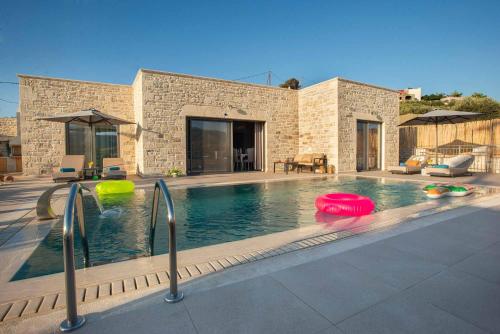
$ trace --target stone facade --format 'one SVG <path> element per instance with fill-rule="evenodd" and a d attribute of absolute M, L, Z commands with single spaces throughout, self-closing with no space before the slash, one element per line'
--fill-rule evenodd
<path fill-rule="evenodd" d="M 338 171 L 356 171 L 356 124 L 358 120 L 371 121 L 381 123 L 382 137 L 382 169 L 389 166 L 398 164 L 398 144 L 399 140 L 398 127 L 399 111 L 398 92 L 391 90 L 339 78 L 336 78 L 299 90 L 299 149 L 301 153 L 312 152 L 327 153 L 328 163 L 334 165 Z"/>
<path fill-rule="evenodd" d="M 120 155 L 125 161 L 128 172 L 149 175 L 164 174 L 174 166 L 186 172 L 186 142 L 187 120 L 191 117 L 236 120 L 264 121 L 265 170 L 272 170 L 273 161 L 293 157 L 296 153 L 326 152 L 330 164 L 334 164 L 338 171 L 355 170 L 356 119 L 376 120 L 383 123 L 384 155 L 385 165 L 397 164 L 398 148 L 398 92 L 336 78 L 297 91 L 274 87 L 140 69 L 131 85 L 118 85 L 20 75 L 20 118 L 23 152 L 23 167 L 26 174 L 48 173 L 59 163 L 66 150 L 65 141 L 65 126 L 61 124 L 37 120 L 42 117 L 94 108 L 111 115 L 135 122 L 137 125 L 120 126 Z"/>
<path fill-rule="evenodd" d="M 17 119 L 14 117 L 6 117 L 4 118 L 0 118 L 0 137 L 16 137 L 17 135 Z"/>
<path fill-rule="evenodd" d="M 328 163 L 337 166 L 338 154 L 338 81 L 336 78 L 299 90 L 299 153 L 325 153 L 328 159 Z"/>
<path fill-rule="evenodd" d="M 143 166 L 140 172 L 146 174 L 162 174 L 174 167 L 186 171 L 186 129 L 188 117 L 198 117 L 222 119 L 263 121 L 265 125 L 265 148 L 267 169 L 271 169 L 273 161 L 296 155 L 298 148 L 298 135 L 297 92 L 292 90 L 211 79 L 153 71 L 143 70 L 141 77 L 135 80 L 142 80 L 142 108 L 138 108 L 141 116 L 136 115 L 136 119 L 141 122 L 139 141 L 142 141 L 143 157 Z"/>
<path fill-rule="evenodd" d="M 46 174 L 52 172 L 53 168 L 59 166 L 62 158 L 66 153 L 65 124 L 38 120 L 38 118 L 65 113 L 75 112 L 90 108 L 95 108 L 105 113 L 128 120 L 134 121 L 132 86 L 107 84 L 59 79 L 36 77 L 20 75 L 20 114 L 21 138 L 23 161 L 23 172 L 29 175 Z M 135 171 L 135 125 L 120 126 L 119 140 L 120 144 L 120 156 L 124 158 L 127 170 L 131 172 Z"/>
<path fill-rule="evenodd" d="M 337 168 L 341 171 L 356 171 L 356 121 L 359 120 L 381 122 L 382 138 L 382 154 L 381 169 L 391 166 L 398 165 L 399 159 L 399 134 L 398 130 L 399 112 L 399 93 L 396 91 L 360 83 L 343 79 L 338 79 L 338 108 L 339 112 L 338 143 L 338 157 Z"/>

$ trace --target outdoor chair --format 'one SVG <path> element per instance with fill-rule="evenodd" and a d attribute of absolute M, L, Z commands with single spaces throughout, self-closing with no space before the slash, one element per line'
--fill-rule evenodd
<path fill-rule="evenodd" d="M 297 163 L 297 168 L 301 171 L 303 171 L 303 168 L 310 168 L 313 173 L 316 173 L 317 168 L 323 167 L 326 172 L 326 163 L 327 165 L 326 155 L 322 153 L 309 153 L 307 154 L 298 154 L 293 158 L 293 162 Z"/>
<path fill-rule="evenodd" d="M 245 165 L 247 170 L 250 170 L 250 166 L 252 166 L 252 170 L 254 166 L 254 148 L 248 148 L 247 151 L 247 155 L 245 160 L 243 161 Z"/>
<path fill-rule="evenodd" d="M 85 155 L 67 155 L 62 158 L 60 167 L 54 169 L 53 174 L 53 178 L 54 182 L 65 181 L 76 181 L 81 179 L 82 175 L 82 171 L 84 167 Z"/>
<path fill-rule="evenodd" d="M 397 166 L 392 166 L 387 169 L 393 174 L 407 174 L 420 173 L 422 169 L 426 167 L 428 158 L 426 155 L 412 155 L 403 165 Z"/>
<path fill-rule="evenodd" d="M 241 170 L 242 168 L 242 163 L 240 158 L 240 154 L 239 154 L 237 149 L 233 149 L 233 158 L 234 170 Z"/>
<path fill-rule="evenodd" d="M 435 165 L 431 167 L 427 167 L 425 170 L 425 173 L 432 176 L 451 176 L 449 177 L 461 176 L 467 174 L 469 167 L 473 164 L 474 160 L 474 156 L 469 154 L 465 154 L 463 155 L 459 155 L 449 159 L 446 165 Z"/>
<path fill-rule="evenodd" d="M 126 172 L 124 163 L 122 158 L 103 158 L 103 169 L 102 178 L 105 179 L 126 179 L 127 175 L 127 172 Z"/>

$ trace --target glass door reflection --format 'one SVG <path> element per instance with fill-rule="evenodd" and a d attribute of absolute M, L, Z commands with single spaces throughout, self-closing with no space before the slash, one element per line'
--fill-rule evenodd
<path fill-rule="evenodd" d="M 231 146 L 232 138 L 231 123 L 227 121 L 190 119 L 188 123 L 188 164 L 188 171 L 191 173 L 203 173 L 226 172 L 231 172 L 232 163 L 231 154 Z"/>
<path fill-rule="evenodd" d="M 381 151 L 380 147 L 381 143 L 381 123 L 362 121 L 357 121 L 356 136 L 356 167 L 357 171 L 378 170 L 381 168 Z"/>

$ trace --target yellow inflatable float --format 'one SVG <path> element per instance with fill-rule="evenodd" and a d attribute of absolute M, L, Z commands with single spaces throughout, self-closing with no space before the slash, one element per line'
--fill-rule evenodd
<path fill-rule="evenodd" d="M 104 181 L 97 184 L 95 189 L 97 194 L 100 196 L 105 195 L 116 194 L 133 193 L 135 188 L 135 184 L 131 181 L 125 180 L 111 180 L 109 181 Z"/>

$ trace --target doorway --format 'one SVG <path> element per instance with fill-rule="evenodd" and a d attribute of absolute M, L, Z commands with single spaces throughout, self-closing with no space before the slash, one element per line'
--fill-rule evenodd
<path fill-rule="evenodd" d="M 187 123 L 187 170 L 189 174 L 234 172 L 239 171 L 246 171 L 263 170 L 264 162 L 263 142 L 264 138 L 264 122 L 209 119 L 188 118 Z"/>
<path fill-rule="evenodd" d="M 356 143 L 356 167 L 357 171 L 381 170 L 381 124 L 376 122 L 361 121 L 357 120 Z"/>

